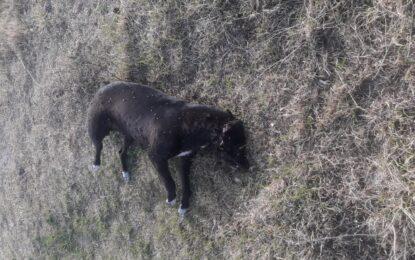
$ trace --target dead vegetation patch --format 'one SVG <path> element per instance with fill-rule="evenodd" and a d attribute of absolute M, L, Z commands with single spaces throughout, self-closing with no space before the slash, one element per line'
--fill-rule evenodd
<path fill-rule="evenodd" d="M 412 1 L 367 0 L 337 1 L 321 0 L 193 1 L 44 1 L 8 0 L 0 4 L 0 150 L 0 258 L 58 257 L 87 258 L 115 256 L 125 258 L 281 258 L 410 259 L 415 253 L 415 167 L 415 105 L 414 6 Z M 94 176 L 86 168 L 92 161 L 92 149 L 85 132 L 86 107 L 94 92 L 101 86 L 115 80 L 126 80 L 150 84 L 170 94 L 195 102 L 214 105 L 230 110 L 245 121 L 249 132 L 249 152 L 254 168 L 251 174 L 243 175 L 226 167 L 211 154 L 197 159 L 193 172 L 194 206 L 188 219 L 179 225 L 176 211 L 163 204 L 163 188 L 146 156 L 138 149 L 131 154 L 134 167 L 132 185 L 122 185 L 117 152 L 120 141 L 116 135 L 104 142 L 103 170 Z"/>

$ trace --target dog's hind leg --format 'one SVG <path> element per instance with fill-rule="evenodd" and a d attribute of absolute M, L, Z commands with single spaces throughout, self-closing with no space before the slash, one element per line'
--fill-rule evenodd
<path fill-rule="evenodd" d="M 172 177 L 171 176 L 168 166 L 168 161 L 165 159 L 161 158 L 157 155 L 153 154 L 150 154 L 150 160 L 151 160 L 159 175 L 166 189 L 167 193 L 167 198 L 166 202 L 170 205 L 174 205 L 175 203 L 176 191 L 175 183 Z"/>
<path fill-rule="evenodd" d="M 101 152 L 103 147 L 102 140 L 103 140 L 105 136 L 109 134 L 109 128 L 106 122 L 104 115 L 100 114 L 94 114 L 96 115 L 90 117 L 88 131 L 93 144 L 95 147 L 95 157 L 94 162 L 91 168 L 92 171 L 94 172 L 98 170 L 100 166 L 101 162 Z"/>
<path fill-rule="evenodd" d="M 128 170 L 127 162 L 128 156 L 128 150 L 131 145 L 133 140 L 131 137 L 127 136 L 124 137 L 124 142 L 123 146 L 119 152 L 122 166 L 122 176 L 125 182 L 128 182 L 130 179 L 130 174 Z"/>
<path fill-rule="evenodd" d="M 181 203 L 179 210 L 179 215 L 183 218 L 189 207 L 189 202 L 191 195 L 190 183 L 190 179 L 189 178 L 193 155 L 188 155 L 190 156 L 182 157 L 181 162 L 180 169 L 180 173 L 182 185 L 182 189 L 183 191 Z"/>
<path fill-rule="evenodd" d="M 95 150 L 95 156 L 94 163 L 92 167 L 92 168 L 94 171 L 99 169 L 101 163 L 100 156 L 101 158 L 102 147 L 103 149 L 102 139 L 98 140 L 95 140 L 94 142 Z"/>

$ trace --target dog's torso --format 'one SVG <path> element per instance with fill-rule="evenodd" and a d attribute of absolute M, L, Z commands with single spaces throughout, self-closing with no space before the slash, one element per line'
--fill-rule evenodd
<path fill-rule="evenodd" d="M 229 115 L 226 113 L 217 109 L 206 106 L 189 104 L 186 102 L 166 95 L 159 91 L 146 86 L 133 83 L 120 82 L 116 82 L 103 87 L 99 90 L 92 101 L 89 113 L 91 118 L 102 121 L 101 123 L 109 128 L 108 130 L 115 130 L 132 139 L 139 146 L 165 158 L 169 158 L 188 151 L 195 151 L 210 144 L 214 140 L 220 125 L 228 120 Z M 212 120 L 206 120 L 209 116 Z"/>
<path fill-rule="evenodd" d="M 91 171 L 97 171 L 101 163 L 101 153 L 103 146 L 103 139 L 113 130 L 120 132 L 124 139 L 120 154 L 123 179 L 128 182 L 130 178 L 127 156 L 129 147 L 134 143 L 147 150 L 149 157 L 165 186 L 167 193 L 167 205 L 173 205 L 176 197 L 175 183 L 169 171 L 168 160 L 172 157 L 177 156 L 181 157 L 180 175 L 183 186 L 181 204 L 178 212 L 183 217 L 189 206 L 189 199 L 191 195 L 189 176 L 192 159 L 199 150 L 209 147 L 216 148 L 217 154 L 222 154 L 223 158 L 234 165 L 240 165 L 246 169 L 250 166 L 245 155 L 245 148 L 246 142 L 242 120 L 236 120 L 232 114 L 209 106 L 191 104 L 168 96 L 152 88 L 133 83 L 123 82 L 116 82 L 101 88 L 93 98 L 88 111 L 88 131 L 95 148 L 95 156 L 94 163 L 91 167 Z"/>

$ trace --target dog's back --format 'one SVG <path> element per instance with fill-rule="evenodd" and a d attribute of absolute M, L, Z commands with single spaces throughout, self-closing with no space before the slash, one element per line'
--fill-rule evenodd
<path fill-rule="evenodd" d="M 92 101 L 88 113 L 88 126 L 89 134 L 93 140 L 98 139 L 108 134 L 109 131 L 116 130 L 130 137 L 143 146 L 148 146 L 151 133 L 155 131 L 151 129 L 163 122 L 168 124 L 174 126 L 178 118 L 177 113 L 184 104 L 184 102 L 166 95 L 159 91 L 146 86 L 133 83 L 121 82 L 116 82 L 103 87 L 97 92 Z"/>

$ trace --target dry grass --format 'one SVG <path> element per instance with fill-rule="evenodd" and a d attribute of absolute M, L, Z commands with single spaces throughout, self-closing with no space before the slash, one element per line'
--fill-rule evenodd
<path fill-rule="evenodd" d="M 249 1 L 224 0 L 162 1 L 46 1 L 7 0 L 0 3 L 0 258 L 58 257 L 81 258 L 101 257 L 136 258 L 318 258 L 409 259 L 415 255 L 415 94 L 414 5 L 412 1 L 370 0 L 337 1 L 321 0 L 261 0 L 254 11 Z M 179 224 L 176 210 L 164 206 L 163 188 L 144 153 L 138 149 L 131 154 L 134 178 L 130 185 L 122 184 L 117 152 L 120 141 L 116 135 L 105 141 L 102 172 L 90 174 L 86 168 L 92 161 L 92 147 L 85 132 L 85 111 L 91 97 L 100 86 L 117 79 L 148 83 L 172 95 L 196 102 L 215 105 L 233 111 L 246 122 L 249 132 L 250 156 L 255 168 L 249 176 L 233 172 L 210 155 L 198 158 L 192 176 L 194 195 L 191 213 L 184 223 Z"/>

